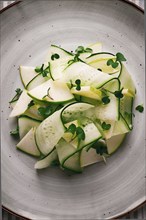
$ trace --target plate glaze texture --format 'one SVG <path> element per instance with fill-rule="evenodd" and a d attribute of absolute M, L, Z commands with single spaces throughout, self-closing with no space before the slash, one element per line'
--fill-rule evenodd
<path fill-rule="evenodd" d="M 145 158 L 144 139 L 145 141 L 144 113 L 139 113 L 134 110 L 134 129 L 127 137 L 120 149 L 107 160 L 107 166 L 103 163 L 99 163 L 86 168 L 82 174 L 77 174 L 69 176 L 59 169 L 54 167 L 38 171 L 34 170 L 35 159 L 15 149 L 16 142 L 9 134 L 10 130 L 16 126 L 16 120 L 12 119 L 8 119 L 10 113 L 9 102 L 13 95 L 16 88 L 22 86 L 19 75 L 19 65 L 27 65 L 34 66 L 41 65 L 44 59 L 48 49 L 51 44 L 59 45 L 69 50 L 75 49 L 79 45 L 87 45 L 99 41 L 103 43 L 103 50 L 115 53 L 122 52 L 127 59 L 126 65 L 133 78 L 137 90 L 137 94 L 134 106 L 144 103 L 145 84 L 144 49 L 144 14 L 136 8 L 125 2 L 116 0 L 86 0 L 54 1 L 49 1 L 23 1 L 3 12 L 1 16 L 1 69 L 2 77 L 1 82 L 2 100 L 1 111 L 2 120 L 1 128 L 2 147 L 1 151 L 2 175 L 2 202 L 5 207 L 20 215 L 31 219 L 42 220 L 52 220 L 61 219 L 65 220 L 76 219 L 78 220 L 83 219 L 111 219 L 127 212 L 134 208 L 145 200 Z"/>

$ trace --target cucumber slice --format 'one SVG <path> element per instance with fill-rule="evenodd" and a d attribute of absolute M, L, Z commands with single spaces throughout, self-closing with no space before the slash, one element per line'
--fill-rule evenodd
<path fill-rule="evenodd" d="M 79 173 L 83 171 L 82 170 L 80 164 L 80 154 L 78 151 L 76 154 L 76 148 L 74 146 L 67 142 L 62 138 L 56 146 L 56 148 L 60 164 L 61 164 L 62 168 L 75 172 Z"/>
<path fill-rule="evenodd" d="M 85 148 L 83 148 L 80 155 L 80 161 L 81 167 L 89 166 L 89 165 L 99 162 L 103 161 L 103 157 L 97 154 L 95 149 L 91 148 L 87 151 L 87 149 Z"/>
<path fill-rule="evenodd" d="M 103 104 L 101 104 L 96 107 L 95 108 L 95 114 L 96 118 L 101 120 L 104 121 L 109 121 L 107 120 L 113 121 L 117 121 L 119 117 L 119 101 L 113 94 L 107 93 L 110 99 L 110 101 L 107 105 Z"/>
<path fill-rule="evenodd" d="M 31 128 L 30 130 L 22 139 L 17 145 L 16 147 L 18 147 L 16 148 L 30 155 L 38 157 L 40 156 L 40 152 L 37 147 L 35 141 L 34 136 L 35 128 Z"/>
<path fill-rule="evenodd" d="M 58 157 L 56 149 L 54 148 L 52 152 L 48 155 L 42 159 L 36 162 L 34 168 L 37 169 L 43 169 L 48 167 L 51 166 L 52 162 L 58 159 Z"/>
<path fill-rule="evenodd" d="M 38 113 L 38 108 L 41 106 L 37 104 L 36 104 L 32 106 L 27 109 L 24 113 L 24 115 L 25 115 L 31 118 L 41 121 L 43 121 L 44 117 L 42 116 Z"/>
<path fill-rule="evenodd" d="M 42 154 L 46 155 L 50 153 L 61 138 L 63 136 L 65 129 L 60 118 L 60 115 L 62 110 L 58 110 L 60 111 L 57 111 L 47 118 L 40 124 L 36 130 L 35 135 L 36 142 L 39 149 L 42 153 Z"/>
<path fill-rule="evenodd" d="M 25 66 L 20 66 L 19 71 L 20 69 L 20 77 L 22 82 L 24 86 L 25 88 L 29 82 L 35 77 L 37 76 L 37 73 L 35 71 L 35 67 Z"/>
<path fill-rule="evenodd" d="M 121 99 L 120 104 L 120 112 L 128 126 L 131 131 L 133 127 L 132 122 L 132 115 L 133 101 L 133 97 L 127 96 L 125 96 Z"/>
<path fill-rule="evenodd" d="M 74 94 L 90 98 L 97 100 L 101 100 L 102 96 L 102 92 L 100 90 L 92 88 L 91 86 L 82 86 L 80 90 L 75 90 L 77 89 L 73 87 L 71 90 L 70 90 L 72 94 Z"/>
<path fill-rule="evenodd" d="M 136 89 L 133 81 L 128 71 L 124 65 L 122 63 L 121 66 L 122 64 L 122 69 L 121 73 L 119 77 L 119 79 L 121 83 L 121 88 L 128 89 L 129 91 L 133 96 L 134 98 L 136 91 Z"/>
<path fill-rule="evenodd" d="M 75 147 L 70 143 L 68 143 L 63 139 L 62 138 L 56 146 L 57 151 L 60 163 L 62 167 L 72 171 L 79 172 L 83 171 L 80 165 L 80 151 L 86 146 L 94 142 L 102 137 L 101 134 L 97 128 L 93 123 L 88 123 L 90 124 L 84 125 L 86 126 L 81 128 L 85 131 L 85 140 L 80 142 L 79 148 Z M 78 145 L 78 141 L 76 141 L 76 145 Z"/>
<path fill-rule="evenodd" d="M 95 106 L 99 104 L 99 100 L 92 99 L 87 97 L 81 96 L 80 97 L 80 102 L 82 102 L 90 104 Z"/>
<path fill-rule="evenodd" d="M 25 90 L 24 90 L 19 98 L 19 99 L 16 104 L 12 111 L 13 112 L 11 112 L 9 117 L 15 117 L 20 115 L 24 113 L 28 107 L 28 105 L 32 99 L 32 98 L 27 95 L 27 91 Z"/>
<path fill-rule="evenodd" d="M 120 119 L 119 120 L 115 122 L 112 134 L 112 136 L 115 136 L 116 135 L 128 133 L 130 130 L 129 126 L 128 125 L 122 115 L 120 113 Z"/>
<path fill-rule="evenodd" d="M 68 61 L 71 60 L 70 56 L 62 59 L 58 59 L 53 61 L 50 61 L 50 71 L 51 77 L 53 80 L 57 80 L 62 78 L 62 73 L 64 69 L 68 66 Z"/>
<path fill-rule="evenodd" d="M 32 127 L 38 127 L 41 122 L 39 121 L 24 115 L 20 117 L 19 116 L 18 121 L 19 133 L 20 139 L 22 139 Z"/>
<path fill-rule="evenodd" d="M 45 59 L 45 62 L 49 62 L 52 61 L 52 55 L 57 54 L 59 55 L 59 58 L 58 59 L 66 58 L 71 59 L 73 59 L 73 54 L 69 52 L 62 48 L 55 45 L 51 45 L 51 46 Z"/>
<path fill-rule="evenodd" d="M 31 81 L 30 80 L 26 87 L 27 90 L 31 90 L 45 82 L 51 78 L 47 76 L 48 77 L 43 77 L 42 74 L 40 74 L 36 75 Z"/>
<path fill-rule="evenodd" d="M 83 142 L 82 140 L 79 147 L 82 148 L 92 143 L 93 142 L 94 142 L 102 137 L 102 136 L 99 130 L 95 125 L 94 123 L 90 122 L 87 124 L 85 122 L 85 125 L 83 120 L 83 125 L 81 125 L 81 126 L 85 133 L 85 139 Z M 80 118 L 80 123 L 82 123 L 81 120 Z"/>
<path fill-rule="evenodd" d="M 111 121 L 109 120 L 103 121 L 107 124 L 110 124 L 111 126 L 109 130 L 104 130 L 102 127 L 102 123 L 104 122 L 97 119 L 96 120 L 95 118 L 94 123 L 97 127 L 102 135 L 104 139 L 108 139 L 113 135 L 113 131 L 115 126 L 115 121 Z"/>
<path fill-rule="evenodd" d="M 98 119 L 102 121 L 117 121 L 119 118 L 119 101 L 113 94 L 109 93 L 107 93 L 108 97 L 109 95 L 110 101 L 109 103 L 105 105 L 104 103 L 100 103 L 93 108 L 88 110 L 88 111 L 84 112 L 86 113 L 85 116 L 92 119 L 93 120 Z"/>
<path fill-rule="evenodd" d="M 111 64 L 110 66 L 107 65 L 107 61 L 110 59 L 114 60 L 114 61 L 116 60 L 116 56 L 113 54 L 105 52 L 100 52 L 102 53 L 97 53 L 93 54 L 86 59 L 86 63 L 93 67 L 102 71 L 103 72 L 110 74 L 115 74 L 116 72 L 116 78 L 120 73 L 121 69 L 121 65 L 120 64 L 116 67 L 118 68 L 112 68 Z"/>
<path fill-rule="evenodd" d="M 108 153 L 110 155 L 114 153 L 121 145 L 121 144 L 123 141 L 125 137 L 125 134 L 121 134 L 114 136 L 107 140 L 106 141 Z"/>
<path fill-rule="evenodd" d="M 74 96 L 71 94 L 69 89 L 66 84 L 62 81 L 56 80 L 58 81 L 54 81 L 51 79 L 36 87 L 30 91 L 28 93 L 29 96 L 37 100 L 42 101 L 54 103 L 64 103 L 70 101 L 74 99 Z"/>
<path fill-rule="evenodd" d="M 63 72 L 63 79 L 68 83 L 72 82 L 73 85 L 76 85 L 75 82 L 77 79 L 81 80 L 81 86 L 92 86 L 93 84 L 93 87 L 98 88 L 102 87 L 104 84 L 114 78 L 114 75 L 109 75 L 106 73 L 100 71 L 82 62 L 77 62 L 70 64 Z"/>
<path fill-rule="evenodd" d="M 71 121 L 73 121 L 84 115 L 84 111 L 85 111 L 89 109 L 94 107 L 93 105 L 86 103 L 78 102 L 74 102 L 76 103 L 72 103 L 68 105 L 62 110 L 61 117 L 63 123 L 67 123 Z"/>

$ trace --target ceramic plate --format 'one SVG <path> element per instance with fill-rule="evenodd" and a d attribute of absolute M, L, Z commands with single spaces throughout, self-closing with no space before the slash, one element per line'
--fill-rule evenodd
<path fill-rule="evenodd" d="M 144 59 L 144 14 L 135 7 L 122 1 L 116 0 L 85 0 L 55 1 L 24 1 L 17 4 L 2 13 L 1 34 L 2 32 L 1 45 L 2 100 L 2 125 L 2 188 L 2 200 L 3 206 L 22 216 L 32 219 L 41 220 L 45 219 L 49 220 L 60 219 L 66 220 L 75 219 L 107 219 L 116 217 L 129 211 L 134 208 L 145 200 L 145 170 L 144 137 L 145 133 L 144 128 L 144 115 L 134 111 L 135 116 L 134 121 L 134 128 L 131 134 L 128 135 L 121 148 L 112 156 L 108 159 L 107 164 L 101 163 L 86 168 L 82 174 L 68 176 L 57 168 L 49 168 L 38 172 L 33 169 L 35 163 L 35 159 L 16 150 L 15 146 L 17 142 L 9 136 L 9 131 L 16 126 L 16 121 L 8 118 L 10 111 L 8 102 L 14 94 L 14 90 L 18 87 L 22 87 L 20 80 L 18 69 L 19 65 L 30 65 L 35 66 L 42 63 L 49 47 L 52 44 L 56 44 L 70 50 L 75 48 L 80 45 L 85 45 L 99 41 L 103 42 L 103 47 L 105 51 L 115 52 L 122 52 L 127 59 L 126 65 L 134 80 L 137 90 L 137 97 L 134 105 L 144 103 L 144 86 L 145 82 Z"/>

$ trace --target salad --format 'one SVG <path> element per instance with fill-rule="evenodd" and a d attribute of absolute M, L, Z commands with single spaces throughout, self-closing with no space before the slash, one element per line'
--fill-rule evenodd
<path fill-rule="evenodd" d="M 18 123 L 16 130 L 10 132 L 12 135 L 19 136 L 20 140 L 16 147 L 20 150 L 30 155 L 38 158 L 35 164 L 35 169 L 42 169 L 53 165 L 57 165 L 64 170 L 68 170 L 79 173 L 82 172 L 84 167 L 97 162 L 106 161 L 106 158 L 112 155 L 121 145 L 127 133 L 131 131 L 133 127 L 132 122 L 132 109 L 136 91 L 133 81 L 124 64 L 126 59 L 122 53 L 113 54 L 108 52 L 102 52 L 102 43 L 96 43 L 86 47 L 80 46 L 74 52 L 69 52 L 62 48 L 55 45 L 51 45 L 45 60 L 41 66 L 34 67 L 26 66 L 20 66 L 20 74 L 21 80 L 24 86 L 24 90 L 16 89 L 16 94 L 10 102 L 12 109 L 9 117 L 17 117 Z"/>

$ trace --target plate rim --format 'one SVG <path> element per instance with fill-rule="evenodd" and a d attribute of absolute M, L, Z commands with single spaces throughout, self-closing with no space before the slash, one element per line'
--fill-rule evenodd
<path fill-rule="evenodd" d="M 137 204 L 134 203 L 135 205 L 132 209 L 128 210 L 128 209 L 117 215 L 113 216 L 110 218 L 108 219 L 118 219 L 122 217 L 123 217 L 130 212 L 132 212 L 141 207 L 144 205 L 146 205 L 146 197 L 145 195 L 142 199 L 143 201 L 141 203 Z M 8 208 L 2 204 L 2 209 L 3 211 L 7 211 L 8 213 L 13 215 L 13 216 L 21 218 L 23 220 L 31 220 L 31 219 L 20 214 L 19 214 L 12 210 Z M 135 3 L 130 1 L 131 0 L 117 0 L 123 2 L 135 8 L 143 14 L 145 13 L 145 12 L 144 8 L 141 7 Z M 8 5 L 4 8 L 3 7 L 0 11 L 0 15 L 1 14 L 6 11 L 12 7 L 13 7 L 22 2 L 23 1 L 18 1 L 16 0 L 16 1 Z M 144 201 L 143 199 L 144 197 Z"/>

